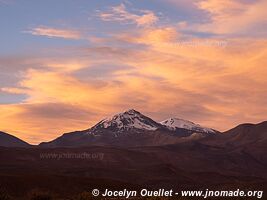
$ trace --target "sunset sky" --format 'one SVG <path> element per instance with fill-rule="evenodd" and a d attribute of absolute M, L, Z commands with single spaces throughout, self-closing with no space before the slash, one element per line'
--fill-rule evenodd
<path fill-rule="evenodd" d="M 54 139 L 65 132 L 86 129 L 105 117 L 128 109 L 133 108 L 154 119 L 160 121 L 170 117 L 177 117 L 193 121 L 202 125 L 224 131 L 240 123 L 249 122 L 256 123 L 267 119 L 267 0 L 261 0 L 110 0 L 106 1 L 102 0 L 0 0 L 0 130 L 14 135 L 33 144 Z"/>

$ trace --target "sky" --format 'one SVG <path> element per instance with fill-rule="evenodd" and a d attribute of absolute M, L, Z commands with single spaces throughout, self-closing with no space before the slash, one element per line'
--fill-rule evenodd
<path fill-rule="evenodd" d="M 111 0 L 107 1 L 99 0 L 46 0 L 0 0 L 0 129 L 33 144 L 52 140 L 66 132 L 87 129 L 105 117 L 133 108 L 158 121 L 171 117 L 183 118 L 220 131 L 225 131 L 241 123 L 247 122 L 256 123 L 267 120 L 267 0 L 261 0 Z"/>

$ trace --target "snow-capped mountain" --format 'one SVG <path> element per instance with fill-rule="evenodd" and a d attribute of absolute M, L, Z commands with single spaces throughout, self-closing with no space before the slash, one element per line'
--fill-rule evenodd
<path fill-rule="evenodd" d="M 203 127 L 198 124 L 196 124 L 190 121 L 182 119 L 176 118 L 170 118 L 161 122 L 160 123 L 168 128 L 168 129 L 173 130 L 180 129 L 184 129 L 193 131 L 203 133 L 214 133 L 218 132 L 210 128 Z"/>
<path fill-rule="evenodd" d="M 209 133 L 215 133 L 214 130 L 202 127 L 201 126 L 185 120 L 172 119 L 166 120 L 161 123 L 159 123 L 133 109 L 120 113 L 102 120 L 94 126 L 86 130 L 69 133 L 64 134 L 58 138 L 50 142 L 39 144 L 45 147 L 70 146 L 81 146 L 96 145 L 127 146 L 125 147 L 134 146 L 156 146 L 176 143 L 180 141 L 185 141 L 185 138 L 190 136 L 195 133 L 200 134 L 201 137 L 205 137 L 209 135 Z M 193 138 L 200 138 L 198 137 L 190 137 Z"/>
<path fill-rule="evenodd" d="M 133 129 L 146 130 L 150 131 L 154 131 L 161 127 L 161 125 L 137 111 L 133 109 L 117 114 L 111 117 L 105 119 L 101 121 L 89 130 L 92 132 L 98 129 L 107 129 L 112 130 L 117 132 L 121 132 Z"/>

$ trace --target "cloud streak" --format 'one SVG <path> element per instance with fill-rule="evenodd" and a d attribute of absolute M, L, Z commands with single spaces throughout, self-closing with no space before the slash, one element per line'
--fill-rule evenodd
<path fill-rule="evenodd" d="M 72 39 L 77 40 L 82 39 L 82 35 L 79 31 L 68 29 L 63 29 L 50 27 L 44 26 L 39 26 L 24 32 L 29 33 L 33 35 L 40 36 L 44 36 L 50 38 L 55 38 Z"/>

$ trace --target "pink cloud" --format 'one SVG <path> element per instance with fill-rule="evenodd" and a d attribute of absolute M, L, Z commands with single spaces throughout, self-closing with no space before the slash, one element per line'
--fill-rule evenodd
<path fill-rule="evenodd" d="M 51 38 L 58 38 L 71 39 L 75 39 L 77 40 L 82 38 L 82 34 L 78 31 L 69 29 L 63 29 L 55 28 L 44 26 L 40 26 L 25 32 L 32 34 L 33 35 L 41 36 L 45 36 Z"/>
<path fill-rule="evenodd" d="M 136 14 L 129 12 L 124 4 L 120 4 L 120 5 L 112 7 L 111 8 L 109 11 L 105 12 L 99 12 L 98 15 L 103 21 L 115 21 L 128 24 L 135 24 L 139 26 L 149 26 L 154 24 L 159 20 L 155 13 L 149 10 L 141 10 L 137 11 L 141 14 Z"/>
<path fill-rule="evenodd" d="M 221 2 L 214 0 L 202 0 L 196 3 L 198 8 L 210 14 L 210 22 L 206 23 L 200 24 L 197 28 L 202 31 L 209 31 L 215 33 L 221 34 L 242 33 L 250 33 L 251 35 L 260 34 L 260 28 L 267 25 L 266 20 L 265 20 L 267 16 L 266 11 L 267 2 L 265 0 L 261 0 L 253 2 L 248 3 L 248 2 L 233 0 L 226 0 Z M 255 29 L 259 30 L 256 33 Z"/>

